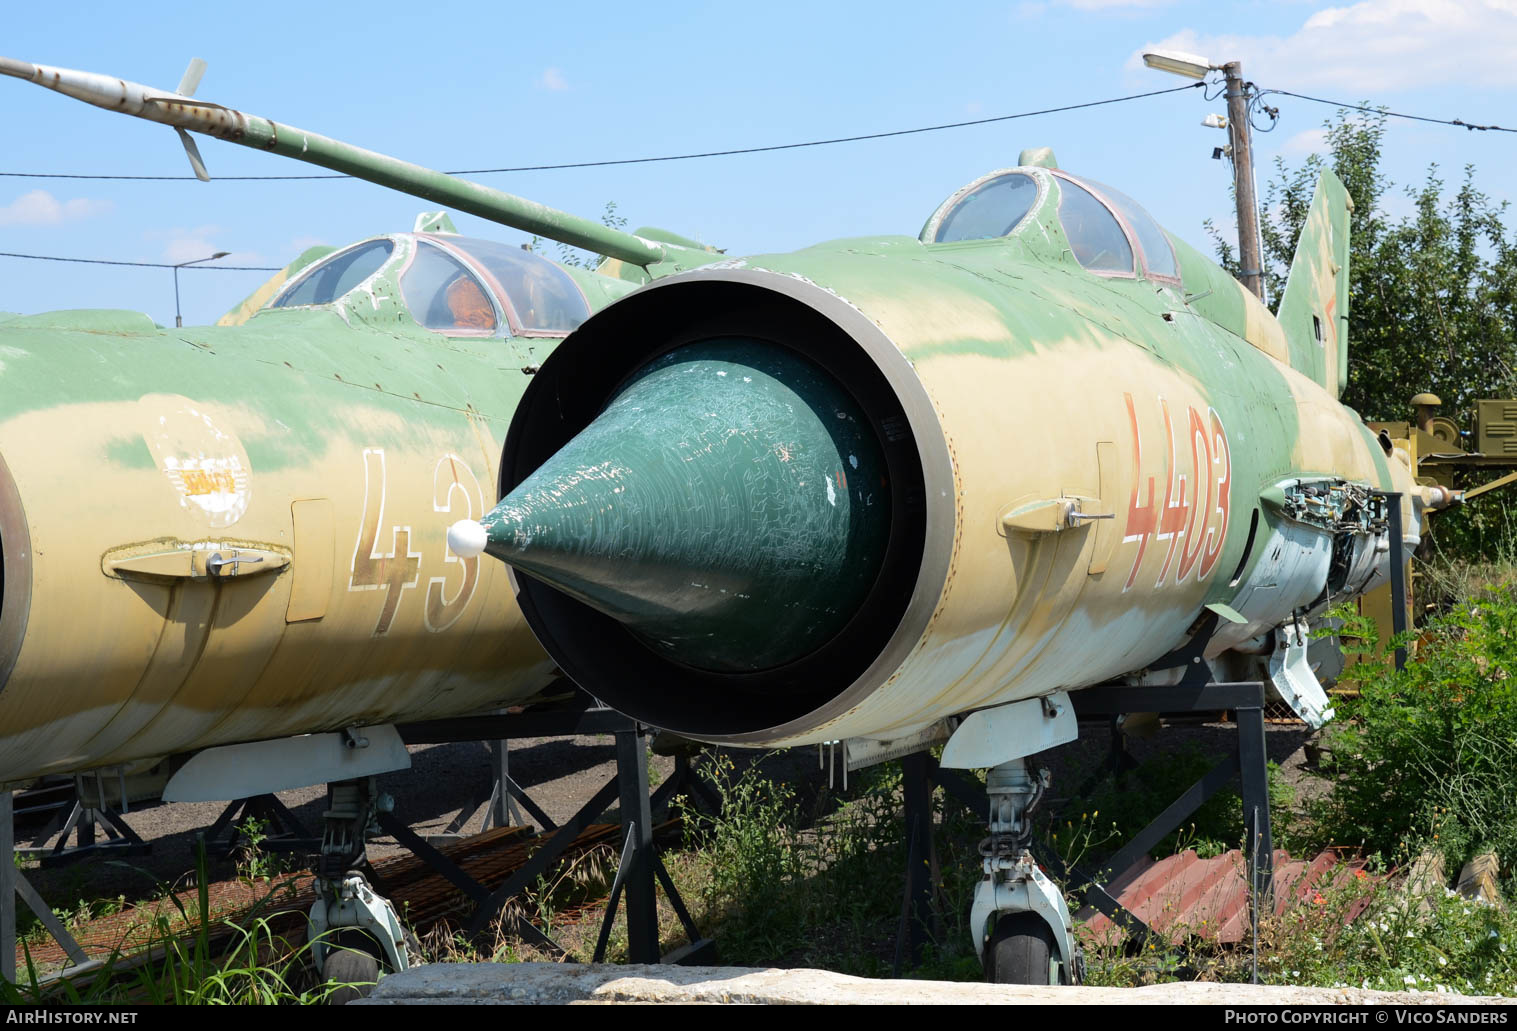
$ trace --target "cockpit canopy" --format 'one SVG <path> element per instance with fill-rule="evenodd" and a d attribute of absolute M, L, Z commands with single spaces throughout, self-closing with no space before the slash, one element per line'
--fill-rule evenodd
<path fill-rule="evenodd" d="M 271 302 L 270 309 L 337 304 L 384 273 L 398 284 L 399 294 L 412 318 L 423 328 L 449 335 L 564 336 L 589 317 L 589 305 L 581 289 L 561 267 L 532 253 L 492 241 L 449 234 L 405 233 L 365 241 L 329 255 L 306 270 Z"/>
<path fill-rule="evenodd" d="M 1056 169 L 1026 167 L 990 173 L 964 187 L 943 203 L 925 225 L 921 238 L 924 243 L 955 243 L 1011 236 L 1037 212 L 1051 191 L 1057 190 L 1057 220 L 1078 263 L 1097 275 L 1130 276 L 1141 274 L 1152 279 L 1179 281 L 1179 272 L 1174 250 L 1162 228 L 1139 204 L 1115 189 Z"/>

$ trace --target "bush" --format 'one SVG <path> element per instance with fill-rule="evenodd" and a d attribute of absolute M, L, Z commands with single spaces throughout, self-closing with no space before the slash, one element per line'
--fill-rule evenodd
<path fill-rule="evenodd" d="M 1378 652 L 1374 627 L 1350 611 L 1337 613 L 1346 620 L 1343 636 L 1362 642 L 1344 650 L 1368 653 L 1373 659 L 1349 668 L 1340 681 L 1359 692 L 1343 699 L 1327 737 L 1329 752 L 1322 771 L 1336 782 L 1331 797 L 1318 801 L 1312 814 L 1317 834 L 1330 844 L 1354 847 L 1399 859 L 1426 848 L 1440 851 L 1451 872 L 1479 852 L 1496 851 L 1508 878 L 1517 860 L 1517 679 L 1517 590 L 1510 585 L 1487 591 L 1423 628 L 1421 648 L 1403 671 L 1395 672 Z"/>
<path fill-rule="evenodd" d="M 901 779 L 895 763 L 872 767 L 854 780 L 847 800 L 822 795 L 815 815 L 808 820 L 792 786 L 766 778 L 756 763 L 741 771 L 728 759 L 720 758 L 704 767 L 723 803 L 721 817 L 706 827 L 691 819 L 690 844 L 699 851 L 711 876 L 704 887 L 706 915 L 702 927 L 715 923 L 723 961 L 736 964 L 808 965 L 869 976 L 886 974 L 900 906 L 904 846 L 901 816 Z"/>

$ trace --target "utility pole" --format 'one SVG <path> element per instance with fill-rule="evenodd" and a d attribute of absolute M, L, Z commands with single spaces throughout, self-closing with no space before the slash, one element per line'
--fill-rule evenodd
<path fill-rule="evenodd" d="M 1262 258 L 1254 184 L 1247 88 L 1242 78 L 1241 62 L 1233 61 L 1221 66 L 1225 78 L 1234 175 L 1240 264 L 1239 275 L 1244 285 L 1263 301 Z"/>
<path fill-rule="evenodd" d="M 1239 247 L 1239 280 L 1260 299 L 1264 300 L 1261 245 L 1253 173 L 1250 132 L 1248 84 L 1242 79 L 1241 62 L 1233 61 L 1218 65 L 1203 56 L 1186 52 L 1157 49 L 1144 52 L 1143 60 L 1148 67 L 1201 81 L 1211 72 L 1219 70 L 1224 73 L 1228 108 L 1227 124 L 1231 142 Z M 1203 124 L 1209 127 L 1221 127 L 1221 121 L 1214 116 L 1209 116 Z M 1221 156 L 1219 147 L 1212 157 Z"/>

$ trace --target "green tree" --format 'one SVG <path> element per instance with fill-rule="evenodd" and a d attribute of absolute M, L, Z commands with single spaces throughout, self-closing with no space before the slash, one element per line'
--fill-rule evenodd
<path fill-rule="evenodd" d="M 601 263 L 602 256 L 569 246 L 561 242 L 556 242 L 557 260 L 562 265 L 594 270 Z M 614 229 L 625 229 L 628 223 L 626 218 L 617 214 L 617 202 L 608 200 L 600 219 L 603 224 Z M 529 249 L 536 251 L 547 241 L 535 234 L 530 241 Z"/>
<path fill-rule="evenodd" d="M 1350 220 L 1349 378 L 1342 400 L 1370 421 L 1408 420 L 1412 394 L 1431 390 L 1445 402 L 1441 412 L 1467 431 L 1473 424 L 1476 399 L 1517 396 L 1517 239 L 1505 227 L 1506 203 L 1496 204 L 1476 186 L 1474 166 L 1466 166 L 1459 187 L 1450 195 L 1439 167 L 1431 163 L 1421 184 L 1403 189 L 1412 213 L 1393 219 L 1384 203 L 1397 187 L 1380 171 L 1387 116 L 1382 112 L 1343 112 L 1326 122 L 1325 150 L 1292 167 L 1278 157 L 1264 196 L 1261 235 L 1268 297 L 1278 306 L 1319 173 L 1329 167 L 1343 180 L 1355 205 Z M 1512 553 L 1517 500 L 1509 495 L 1491 495 L 1439 519 L 1436 544 L 1446 557 L 1482 560 Z M 1224 267 L 1236 273 L 1236 254 L 1210 223 L 1206 224 Z M 1477 469 L 1460 486 L 1473 486 L 1493 474 Z"/>
<path fill-rule="evenodd" d="M 1329 167 L 1343 180 L 1354 203 L 1350 224 L 1350 373 L 1343 401 L 1371 420 L 1406 420 L 1411 394 L 1430 389 L 1445 401 L 1443 413 L 1468 428 L 1477 398 L 1512 396 L 1517 384 L 1517 242 L 1505 227 L 1506 203 L 1495 204 L 1475 184 L 1475 167 L 1466 166 L 1459 189 L 1448 197 L 1438 165 L 1431 164 L 1421 185 L 1404 189 L 1414 212 L 1394 221 L 1385 210 L 1385 199 L 1395 187 L 1380 169 L 1386 122 L 1385 113 L 1342 112 L 1326 123 L 1326 154 L 1314 154 L 1292 168 L 1279 158 L 1265 192 L 1261 233 L 1268 296 L 1277 307 L 1320 171 Z M 1223 265 L 1235 271 L 1235 254 L 1209 223 Z"/>

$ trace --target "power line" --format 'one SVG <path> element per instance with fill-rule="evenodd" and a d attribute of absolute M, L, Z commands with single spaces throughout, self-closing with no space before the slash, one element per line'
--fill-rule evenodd
<path fill-rule="evenodd" d="M 1491 124 L 1480 124 L 1468 122 L 1458 118 L 1450 119 L 1443 119 L 1391 111 L 1383 108 L 1360 104 L 1352 104 L 1276 89 L 1262 89 L 1255 95 L 1260 96 L 1278 94 L 1332 106 L 1343 109 L 1382 114 L 1389 117 L 1462 127 L 1471 131 L 1517 132 L 1517 129 Z"/>
<path fill-rule="evenodd" d="M 461 169 L 444 172 L 450 175 L 472 175 L 577 169 L 678 161 L 783 151 L 920 134 L 996 123 L 1025 118 L 1103 106 L 1204 87 L 1206 82 L 1197 83 L 1124 96 L 1005 115 L 898 130 L 783 144 L 645 157 L 490 168 Z M 1517 132 L 1514 128 L 1469 122 L 1458 118 L 1444 119 L 1398 112 L 1363 104 L 1354 104 L 1277 89 L 1263 88 L 1254 93 L 1254 99 L 1272 94 L 1284 95 L 1343 109 L 1383 114 L 1390 117 L 1461 127 L 1471 131 Z M 23 178 L 126 181 L 194 181 L 194 176 L 0 172 L 0 177 Z M 303 181 L 352 179 L 357 177 L 339 173 L 294 175 L 216 176 L 219 181 Z"/>
<path fill-rule="evenodd" d="M 0 252 L 0 257 L 6 257 L 37 260 L 122 266 L 166 268 L 181 268 L 188 271 L 280 271 L 283 267 L 241 266 L 180 265 L 173 264 L 106 260 L 37 255 L 8 252 Z"/>
<path fill-rule="evenodd" d="M 1118 97 L 1013 114 L 899 130 L 784 144 L 646 157 L 494 168 L 463 169 L 443 173 L 451 175 L 470 175 L 575 169 L 689 160 L 781 151 L 888 138 L 976 126 L 1120 103 L 1197 88 L 1205 84 L 1198 83 Z M 0 172 L 2 177 L 135 181 L 194 181 L 195 176 L 97 175 L 83 174 Z M 309 175 L 217 176 L 219 181 L 295 181 L 351 179 L 356 177 L 343 174 L 307 174 Z"/>

